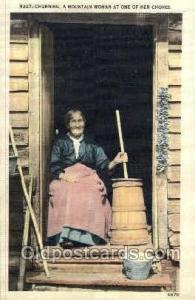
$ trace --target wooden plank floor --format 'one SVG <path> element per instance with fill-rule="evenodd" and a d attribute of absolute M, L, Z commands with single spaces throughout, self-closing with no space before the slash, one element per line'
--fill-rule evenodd
<path fill-rule="evenodd" d="M 172 282 L 169 274 L 161 273 L 163 274 L 151 274 L 147 280 L 129 280 L 123 273 L 122 258 L 118 256 L 117 250 L 112 256 L 113 245 L 107 248 L 109 253 L 108 257 L 101 256 L 102 252 L 99 252 L 93 257 L 86 255 L 79 257 L 73 253 L 73 255 L 68 259 L 60 255 L 57 259 L 57 261 L 53 255 L 53 251 L 57 248 L 49 248 L 49 255 L 47 260 L 50 273 L 50 277 L 46 277 L 41 260 L 36 262 L 33 270 L 31 272 L 27 272 L 25 280 L 27 284 L 32 284 L 38 287 L 45 286 L 54 287 L 65 287 L 96 288 L 101 287 L 120 288 L 124 289 L 130 288 L 145 289 L 170 289 L 172 286 Z M 100 246 L 97 250 L 102 250 L 105 248 Z M 122 247 L 116 247 L 120 251 Z"/>
<path fill-rule="evenodd" d="M 26 283 L 36 284 L 53 285 L 57 285 L 80 286 L 108 286 L 131 287 L 161 287 L 165 288 L 170 287 L 172 283 L 168 274 L 161 274 L 163 275 L 156 274 L 151 276 L 145 280 L 130 280 L 121 273 L 67 273 L 60 270 L 50 270 L 50 277 L 46 277 L 44 272 L 29 272 L 26 277 Z"/>

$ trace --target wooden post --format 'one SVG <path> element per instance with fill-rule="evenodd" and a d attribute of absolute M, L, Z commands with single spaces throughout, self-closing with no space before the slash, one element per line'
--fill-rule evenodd
<path fill-rule="evenodd" d="M 41 198 L 40 191 L 40 138 L 40 83 L 40 68 L 41 64 L 40 47 L 39 24 L 33 20 L 33 17 L 29 16 L 29 70 L 29 162 L 33 175 L 36 179 L 36 191 L 33 197 L 33 207 L 39 227 L 41 233 L 42 222 L 41 215 L 42 215 L 40 207 L 41 207 L 40 202 Z M 33 246 L 36 246 L 36 238 L 33 231 L 31 237 L 31 242 Z"/>
<path fill-rule="evenodd" d="M 121 152 L 125 153 L 123 152 L 125 152 L 124 149 L 124 145 L 122 133 L 121 122 L 120 118 L 120 114 L 119 110 L 116 110 L 116 112 L 117 126 L 118 130 L 119 140 Z M 124 176 L 125 179 L 128 179 L 127 164 L 128 163 L 123 162 L 123 166 Z"/>
<path fill-rule="evenodd" d="M 154 81 L 154 104 L 153 109 L 154 113 L 153 122 L 153 141 L 154 139 L 153 148 L 153 195 L 152 199 L 153 219 L 153 242 L 155 248 L 160 248 L 167 249 L 168 245 L 168 231 L 167 208 L 167 172 L 166 170 L 160 174 L 156 174 L 156 164 L 157 154 L 156 150 L 157 138 L 157 114 L 158 94 L 161 88 L 167 88 L 168 86 L 168 39 L 167 35 L 168 31 L 168 17 L 164 16 L 157 19 L 156 30 L 155 35 L 155 40 Z"/>

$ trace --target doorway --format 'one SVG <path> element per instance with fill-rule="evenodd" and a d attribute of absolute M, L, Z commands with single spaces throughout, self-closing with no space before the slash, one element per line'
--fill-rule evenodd
<path fill-rule="evenodd" d="M 147 218 L 148 224 L 152 224 L 152 150 L 153 96 L 152 91 L 153 75 L 153 33 L 152 26 L 93 24 L 50 24 L 50 29 L 53 33 L 54 41 L 54 126 L 55 132 L 63 133 L 64 129 L 64 122 L 63 118 L 66 111 L 74 107 L 82 110 L 86 116 L 87 121 L 86 134 L 91 136 L 96 142 L 102 146 L 110 159 L 119 151 L 119 147 L 115 115 L 115 108 L 120 110 L 125 147 L 129 157 L 128 168 L 128 173 L 129 177 L 137 177 L 143 179 L 144 189 L 144 197 L 147 210 Z M 122 168 L 118 167 L 112 177 L 123 177 Z"/>

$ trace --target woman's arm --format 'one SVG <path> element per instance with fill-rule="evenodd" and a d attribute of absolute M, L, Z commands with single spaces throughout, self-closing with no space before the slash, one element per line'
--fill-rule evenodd
<path fill-rule="evenodd" d="M 113 170 L 117 165 L 128 161 L 128 157 L 126 152 L 120 152 L 116 155 L 112 161 L 109 161 L 109 160 L 104 151 L 102 147 L 97 147 L 96 152 L 96 168 L 99 170 L 103 170 L 107 169 L 109 171 Z"/>
<path fill-rule="evenodd" d="M 126 152 L 119 152 L 111 162 L 109 163 L 108 168 L 110 170 L 114 169 L 117 165 L 122 163 L 124 162 L 128 162 L 128 157 Z"/>
<path fill-rule="evenodd" d="M 60 172 L 61 173 L 62 173 L 64 168 L 63 167 L 62 161 L 61 158 L 61 151 L 60 140 L 57 139 L 54 143 L 52 149 L 50 163 L 50 169 L 51 179 L 59 179 Z"/>

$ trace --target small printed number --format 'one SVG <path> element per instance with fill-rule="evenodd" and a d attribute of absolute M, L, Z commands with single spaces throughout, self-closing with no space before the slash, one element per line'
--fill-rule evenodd
<path fill-rule="evenodd" d="M 168 292 L 167 295 L 169 296 L 176 297 L 174 296 L 179 296 L 179 293 L 177 292 Z"/>

